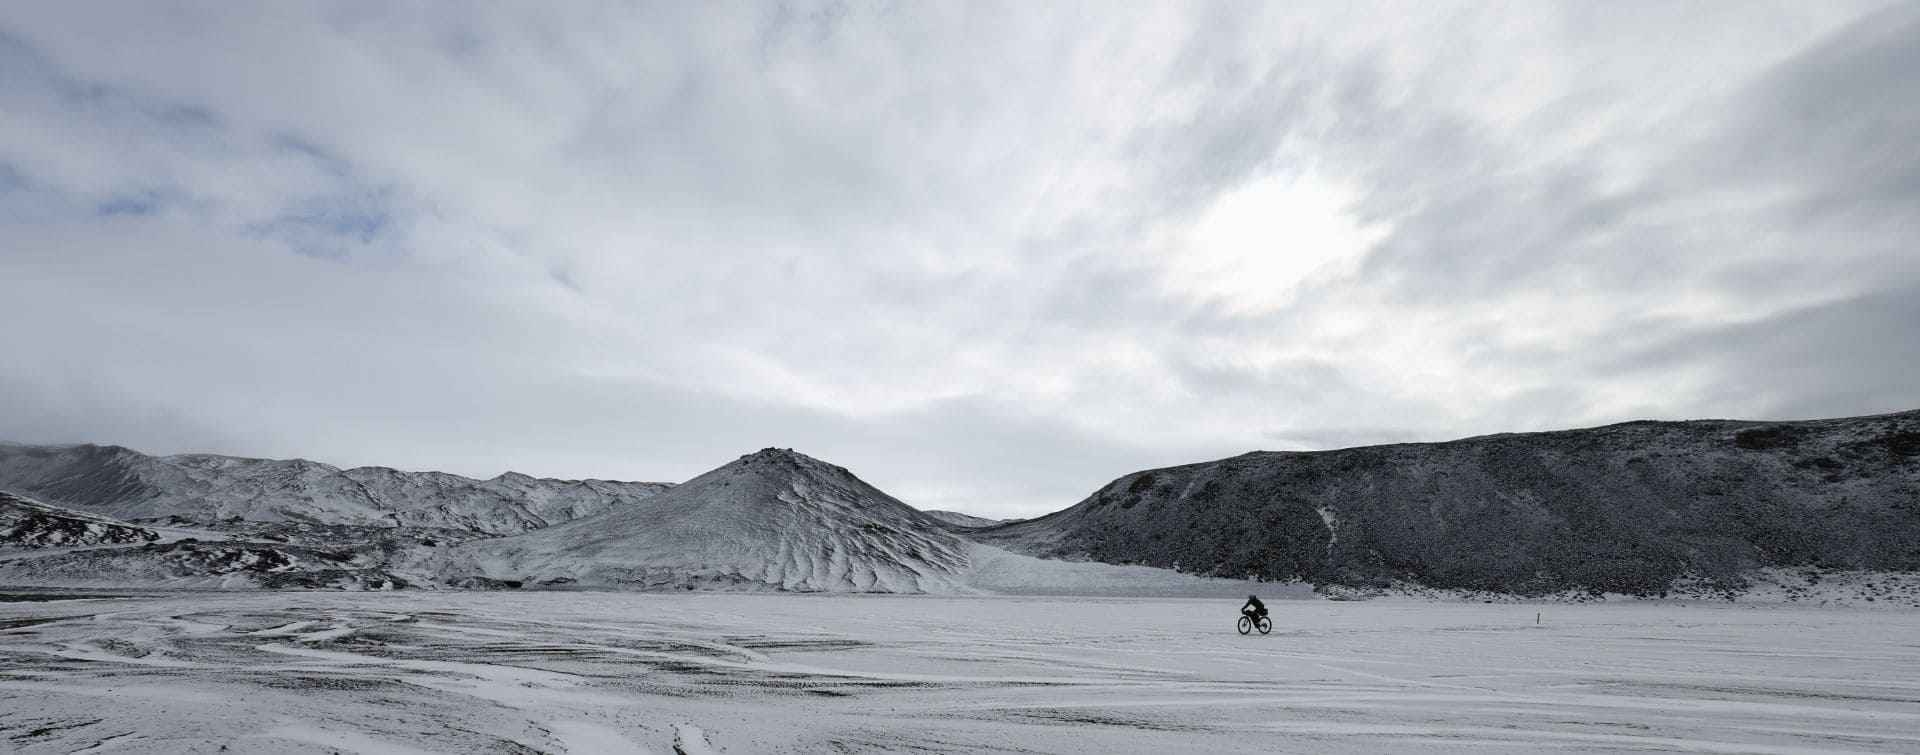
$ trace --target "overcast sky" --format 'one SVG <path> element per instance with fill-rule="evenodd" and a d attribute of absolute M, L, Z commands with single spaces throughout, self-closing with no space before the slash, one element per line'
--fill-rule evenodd
<path fill-rule="evenodd" d="M 1920 4 L 1734 1 L 1719 3 L 945 3 L 422 3 L 4 3 L 0 16 L 0 439 L 116 443 L 155 453 L 200 451 L 492 474 L 680 480 L 764 446 L 789 447 L 843 465 L 912 504 L 1000 517 L 1051 512 L 1126 472 L 1262 450 L 1316 449 L 1660 418 L 1812 418 L 1920 409 Z"/>

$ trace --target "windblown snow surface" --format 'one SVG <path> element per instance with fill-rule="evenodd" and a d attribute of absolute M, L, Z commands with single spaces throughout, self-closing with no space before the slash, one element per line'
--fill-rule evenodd
<path fill-rule="evenodd" d="M 1683 604 L 1650 601 L 1584 605 L 1272 600 L 1273 634 L 1241 636 L 1232 629 L 1238 598 L 1214 599 L 539 592 L 162 592 L 103 594 L 14 592 L 0 604 L 0 748 L 26 753 L 117 752 L 641 753 L 890 752 L 1170 753 L 1175 752 L 1542 752 L 1905 753 L 1920 751 L 1920 610 L 1751 603 Z"/>

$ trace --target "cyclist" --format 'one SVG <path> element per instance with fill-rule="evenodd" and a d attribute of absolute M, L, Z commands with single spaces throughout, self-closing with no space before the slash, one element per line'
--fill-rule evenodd
<path fill-rule="evenodd" d="M 1266 616 L 1268 612 L 1263 603 L 1254 595 L 1249 594 L 1247 602 L 1240 610 L 1248 619 L 1257 623 L 1260 618 Z"/>

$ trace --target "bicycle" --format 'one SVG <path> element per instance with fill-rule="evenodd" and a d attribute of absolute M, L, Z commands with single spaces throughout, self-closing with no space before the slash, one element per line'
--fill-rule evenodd
<path fill-rule="evenodd" d="M 1272 628 L 1272 623 L 1268 616 L 1264 614 L 1259 615 L 1257 621 L 1247 615 L 1243 614 L 1238 621 L 1238 630 L 1240 634 L 1246 635 L 1256 628 L 1263 635 L 1268 634 Z"/>

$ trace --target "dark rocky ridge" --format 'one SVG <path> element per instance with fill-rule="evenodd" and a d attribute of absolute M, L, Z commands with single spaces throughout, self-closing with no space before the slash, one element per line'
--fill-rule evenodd
<path fill-rule="evenodd" d="M 1657 595 L 1687 580 L 1736 589 L 1752 569 L 1774 566 L 1900 571 L 1920 569 L 1920 411 L 1869 417 L 1795 422 L 1635 422 L 1590 429 L 1487 436 L 1442 443 L 1389 445 L 1320 452 L 1257 452 L 1218 461 L 1128 474 L 1062 512 L 969 535 L 1035 555 L 1170 567 L 1199 574 L 1368 587 L 1406 581 L 1432 587 L 1537 594 L 1571 590 Z"/>

